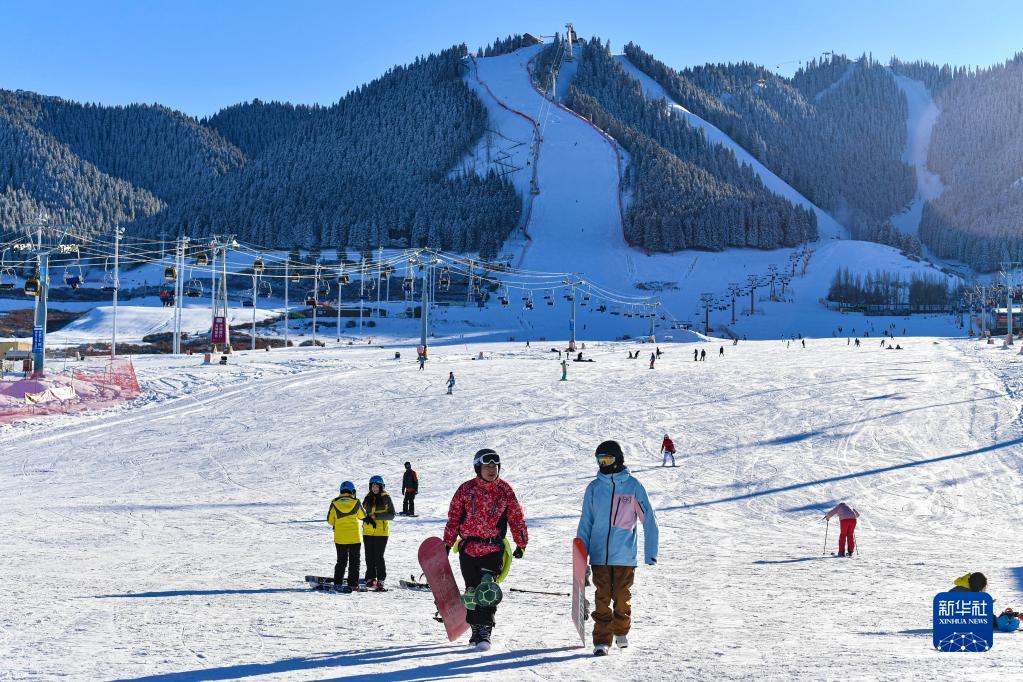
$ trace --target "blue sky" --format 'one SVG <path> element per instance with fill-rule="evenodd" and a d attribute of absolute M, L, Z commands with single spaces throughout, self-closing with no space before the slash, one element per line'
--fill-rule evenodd
<path fill-rule="evenodd" d="M 1023 3 L 1005 1 L 976 3 L 943 0 L 836 3 L 803 1 L 743 2 L 725 0 L 697 2 L 514 1 L 405 2 L 223 1 L 30 1 L 0 0 L 0 88 L 30 90 L 75 100 L 106 103 L 157 102 L 196 116 L 208 115 L 225 106 L 254 98 L 328 104 L 393 66 L 462 41 L 473 48 L 510 33 L 551 34 L 571 20 L 581 35 L 610 39 L 614 50 L 631 39 L 673 67 L 721 61 L 751 60 L 790 76 L 804 60 L 829 50 L 854 56 L 867 51 L 883 61 L 892 55 L 959 65 L 987 65 L 1007 59 L 1022 49 Z"/>

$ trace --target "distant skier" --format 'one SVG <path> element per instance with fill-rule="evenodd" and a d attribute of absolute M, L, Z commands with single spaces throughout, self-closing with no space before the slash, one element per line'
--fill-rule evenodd
<path fill-rule="evenodd" d="M 725 354 L 723 345 L 719 347 L 719 357 L 723 357 L 724 355 Z"/>
<path fill-rule="evenodd" d="M 854 341 L 855 348 L 856 347 L 860 347 L 861 345 L 860 339 L 858 338 L 857 337 Z"/>
<path fill-rule="evenodd" d="M 805 339 L 801 339 L 802 348 L 806 349 L 806 343 Z"/>
<path fill-rule="evenodd" d="M 567 362 L 563 359 L 560 364 L 562 371 L 562 375 L 560 381 L 567 381 Z"/>
<path fill-rule="evenodd" d="M 663 438 L 661 447 L 662 461 L 662 467 L 667 465 L 668 459 L 670 458 L 672 467 L 676 466 L 675 458 L 674 457 L 676 451 L 672 440 L 670 439 L 668 434 L 665 434 Z"/>
<path fill-rule="evenodd" d="M 419 371 L 423 371 L 425 366 L 426 360 L 426 356 L 421 354 L 420 354 L 417 359 L 419 366 Z"/>
<path fill-rule="evenodd" d="M 663 353 L 662 352 L 659 347 L 657 347 L 655 352 L 658 359 L 660 358 Z"/>
<path fill-rule="evenodd" d="M 384 481 L 381 476 L 375 475 L 370 478 L 369 486 L 370 491 L 363 500 L 363 507 L 365 515 L 363 534 L 366 559 L 366 588 L 385 591 L 386 568 L 384 555 L 389 534 L 389 522 L 395 517 L 395 510 L 390 496 L 384 489 Z"/>
<path fill-rule="evenodd" d="M 654 369 L 655 367 L 655 362 L 657 358 L 656 354 L 652 352 L 651 351 L 649 362 L 649 369 Z"/>
<path fill-rule="evenodd" d="M 337 556 L 334 572 L 334 587 L 335 591 L 350 592 L 358 586 L 358 577 L 360 566 L 360 555 L 361 541 L 358 521 L 366 518 L 361 504 L 357 498 L 355 485 L 350 481 L 345 481 L 340 484 L 338 496 L 333 499 L 328 510 L 327 523 L 332 527 Z M 348 575 L 347 587 L 342 584 L 346 566 Z"/>
<path fill-rule="evenodd" d="M 848 505 L 844 502 L 841 502 L 826 514 L 822 520 L 827 520 L 837 515 L 840 520 L 839 551 L 838 556 L 847 556 L 852 557 L 855 547 L 854 533 L 857 520 L 860 515 L 858 511 Z M 848 545 L 848 553 L 845 552 Z"/>
<path fill-rule="evenodd" d="M 504 560 L 504 540 L 509 526 L 516 546 L 513 557 L 522 558 L 528 542 L 528 533 L 523 511 L 511 486 L 500 477 L 500 456 L 493 449 L 483 448 L 476 453 L 473 460 L 476 477 L 460 485 L 450 503 L 443 540 L 449 550 L 460 536 L 461 541 L 458 551 L 460 568 L 467 590 L 478 586 L 486 573 L 495 578 L 502 572 Z M 489 648 L 497 604 L 490 606 L 477 605 L 467 612 L 466 620 L 471 626 L 470 644 Z"/>
<path fill-rule="evenodd" d="M 594 656 L 607 655 L 613 637 L 620 649 L 627 647 L 632 615 L 631 588 L 635 578 L 637 547 L 637 521 L 643 524 L 645 564 L 655 566 L 658 549 L 658 530 L 653 509 L 644 487 L 625 467 L 622 449 L 616 441 L 604 441 L 596 448 L 595 455 L 599 469 L 596 479 L 590 482 L 585 491 L 577 535 L 587 547 L 595 590 L 595 608 L 592 614 Z"/>
<path fill-rule="evenodd" d="M 403 510 L 399 515 L 408 516 L 415 516 L 414 507 L 414 499 L 418 491 L 418 477 L 417 472 L 412 469 L 411 462 L 407 461 L 404 464 L 405 469 L 403 474 L 402 489 L 404 494 L 403 503 Z"/>
<path fill-rule="evenodd" d="M 699 353 L 698 349 L 694 349 L 694 361 L 698 361 L 699 357 Z"/>
<path fill-rule="evenodd" d="M 451 396 L 456 383 L 453 371 L 449 372 L 449 376 L 447 380 L 447 394 Z"/>
<path fill-rule="evenodd" d="M 705 361 L 706 357 L 706 349 L 701 349 L 700 352 L 700 361 Z"/>

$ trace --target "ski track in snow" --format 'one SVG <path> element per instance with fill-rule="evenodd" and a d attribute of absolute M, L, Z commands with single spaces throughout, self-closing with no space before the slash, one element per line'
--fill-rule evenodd
<path fill-rule="evenodd" d="M 655 371 L 625 357 L 630 344 L 588 344 L 594 364 L 571 364 L 564 384 L 555 354 L 517 344 L 483 345 L 493 359 L 473 362 L 460 346 L 434 347 L 426 372 L 417 372 L 411 351 L 396 363 L 390 350 L 360 347 L 236 354 L 228 366 L 198 367 L 195 357 L 146 356 L 136 360 L 145 398 L 116 410 L 0 429 L 0 494 L 5 501 L 0 628 L 1 679 L 265 679 L 424 680 L 445 677 L 567 679 L 748 679 L 752 668 L 764 679 L 994 679 L 1023 664 L 1017 636 L 1001 636 L 984 656 L 946 656 L 932 651 L 930 639 L 931 598 L 965 571 L 984 570 L 998 607 L 1020 606 L 1023 570 L 1009 548 L 1021 520 L 1023 358 L 1013 351 L 963 340 L 903 338 L 904 351 L 849 347 L 841 340 L 810 340 L 806 349 L 776 341 L 742 342 L 717 358 L 717 343 L 667 345 Z M 388 582 L 419 573 L 415 550 L 424 536 L 440 534 L 450 496 L 471 474 L 470 455 L 485 444 L 502 452 L 504 477 L 516 487 L 530 526 L 529 550 L 514 566 L 505 587 L 562 591 L 570 584 L 570 551 L 583 489 L 594 474 L 593 447 L 609 436 L 623 442 L 628 464 L 650 492 L 662 530 L 659 563 L 637 570 L 631 649 L 596 660 L 576 642 L 567 598 L 505 594 L 491 652 L 480 655 L 446 642 L 428 594 L 393 589 L 385 594 L 329 595 L 306 589 L 303 574 L 331 574 L 335 555 L 323 512 L 341 480 L 352 479 L 364 495 L 369 475 L 379 472 L 396 492 L 403 460 L 412 458 L 421 477 L 420 518 L 395 520 L 387 550 Z M 862 553 L 852 561 L 824 558 L 822 511 L 846 498 L 864 514 L 857 532 Z M 679 446 L 678 468 L 661 468 L 657 447 L 667 431 Z M 454 396 L 443 395 L 448 369 L 459 378 Z M 691 361 L 694 346 L 708 349 L 707 362 Z M 835 548 L 838 528 L 830 528 L 829 551 Z"/>

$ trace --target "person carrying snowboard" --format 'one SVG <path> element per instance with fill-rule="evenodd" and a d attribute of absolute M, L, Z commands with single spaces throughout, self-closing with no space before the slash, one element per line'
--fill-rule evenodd
<path fill-rule="evenodd" d="M 447 394 L 451 396 L 454 386 L 455 388 L 455 379 L 453 372 L 449 372 L 449 376 L 447 380 Z"/>
<path fill-rule="evenodd" d="M 493 449 L 483 448 L 476 453 L 472 461 L 477 477 L 462 484 L 457 490 L 450 503 L 443 541 L 449 550 L 455 543 L 456 539 L 461 538 L 458 551 L 460 567 L 468 598 L 485 579 L 489 582 L 502 572 L 504 559 L 504 540 L 509 526 L 516 546 L 512 557 L 522 558 L 528 542 L 528 533 L 523 511 L 511 486 L 500 477 L 500 456 Z M 467 612 L 466 620 L 471 627 L 470 644 L 484 649 L 489 648 L 492 631 L 495 625 L 496 602 L 492 604 L 477 604 Z"/>
<path fill-rule="evenodd" d="M 847 556 L 852 557 L 855 547 L 854 533 L 857 520 L 859 516 L 859 512 L 845 503 L 841 502 L 824 515 L 823 520 L 828 520 L 834 516 L 838 516 L 840 520 L 839 551 L 837 557 Z M 846 553 L 846 547 L 848 544 L 848 553 Z"/>
<path fill-rule="evenodd" d="M 390 495 L 384 489 L 384 482 L 382 476 L 374 475 L 369 480 L 369 492 L 363 500 L 363 508 L 365 515 L 363 532 L 366 560 L 366 588 L 385 592 L 384 582 L 386 573 L 384 554 L 389 534 L 389 522 L 396 514 Z"/>
<path fill-rule="evenodd" d="M 663 460 L 662 463 L 662 467 L 666 465 L 670 456 L 672 468 L 676 466 L 674 455 L 675 455 L 675 447 L 672 440 L 670 439 L 668 434 L 665 434 L 662 441 L 661 452 Z"/>
<path fill-rule="evenodd" d="M 338 496 L 333 499 L 329 507 L 326 521 L 333 529 L 334 542 L 336 547 L 337 559 L 334 570 L 334 590 L 342 592 L 350 592 L 358 586 L 358 577 L 360 566 L 360 540 L 359 521 L 365 518 L 363 507 L 357 498 L 355 485 L 350 481 L 345 481 L 340 484 Z M 343 581 L 346 565 L 348 570 L 348 583 L 344 586 Z"/>
<path fill-rule="evenodd" d="M 404 464 L 405 470 L 403 474 L 402 485 L 402 489 L 404 494 L 403 503 L 403 511 L 399 514 L 406 516 L 415 516 L 414 507 L 414 499 L 418 491 L 418 475 L 412 468 L 411 462 L 407 461 Z"/>
<path fill-rule="evenodd" d="M 627 636 L 631 627 L 631 593 L 637 562 L 637 523 L 642 523 L 644 531 L 644 557 L 646 565 L 656 565 L 659 535 L 654 512 L 644 487 L 625 467 L 622 449 L 617 441 L 604 441 L 596 448 L 595 455 L 599 469 L 596 479 L 590 482 L 585 491 L 577 535 L 587 547 L 595 590 L 595 609 L 592 613 L 594 656 L 607 655 L 613 637 L 618 647 L 628 647 Z"/>

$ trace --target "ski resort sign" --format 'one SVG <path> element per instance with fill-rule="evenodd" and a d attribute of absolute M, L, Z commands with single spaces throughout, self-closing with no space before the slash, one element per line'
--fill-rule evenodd
<path fill-rule="evenodd" d="M 222 316 L 216 316 L 213 320 L 211 339 L 212 343 L 226 343 L 226 318 Z"/>
<path fill-rule="evenodd" d="M 942 592 L 935 596 L 933 602 L 933 646 L 940 652 L 981 652 L 990 650 L 993 643 L 993 601 L 990 595 L 982 592 Z"/>

